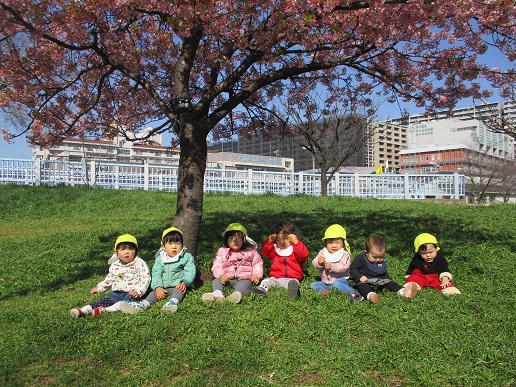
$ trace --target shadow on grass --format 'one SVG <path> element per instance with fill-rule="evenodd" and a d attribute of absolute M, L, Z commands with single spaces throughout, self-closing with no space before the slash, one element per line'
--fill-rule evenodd
<path fill-rule="evenodd" d="M 284 220 L 290 221 L 297 225 L 303 234 L 303 241 L 311 252 L 307 266 L 324 245 L 321 239 L 326 228 L 332 224 L 338 223 L 345 227 L 351 248 L 352 257 L 356 256 L 364 247 L 367 237 L 378 234 L 387 240 L 387 252 L 390 260 L 408 260 L 413 254 L 413 240 L 420 232 L 429 232 L 436 235 L 447 257 L 453 256 L 454 264 L 471 265 L 470 258 L 461 251 L 473 242 L 494 240 L 501 247 L 505 246 L 511 251 L 516 250 L 514 238 L 502 235 L 504 231 L 499 228 L 492 229 L 480 228 L 473 223 L 474 217 L 452 217 L 443 210 L 435 212 L 422 206 L 401 206 L 400 211 L 394 205 L 372 202 L 370 210 L 366 208 L 359 202 L 358 208 L 354 207 L 355 202 L 333 200 L 323 202 L 312 210 L 313 203 L 299 211 L 265 210 L 242 211 L 237 209 L 234 214 L 221 211 L 208 211 L 204 213 L 198 244 L 196 259 L 199 271 L 197 286 L 212 279 L 210 270 L 212 262 L 218 248 L 222 246 L 222 233 L 231 222 L 240 222 L 247 228 L 249 235 L 260 246 L 274 224 Z M 118 231 L 99 235 L 97 240 L 90 244 L 86 251 L 77 251 L 76 257 L 65 258 L 53 257 L 58 262 L 55 267 L 62 272 L 46 275 L 43 271 L 39 283 L 25 283 L 19 279 L 17 284 L 7 285 L 0 285 L 0 300 L 44 290 L 55 290 L 71 284 L 97 276 L 106 276 L 108 269 L 107 261 L 111 253 L 112 245 L 119 234 Z M 159 247 L 161 231 L 170 222 L 170 218 L 162 218 L 143 227 L 137 236 L 139 244 L 142 248 L 139 253 L 151 270 L 155 254 Z M 480 266 L 472 266 L 467 269 L 472 274 L 482 275 L 484 271 Z M 278 198 L 271 201 L 274 206 L 289 198 Z M 264 259 L 266 276 L 271 263 Z M 295 203 L 304 203 L 298 198 L 293 198 Z M 83 249 L 87 243 L 81 243 L 79 249 Z M 44 266 L 46 262 L 32 264 Z"/>

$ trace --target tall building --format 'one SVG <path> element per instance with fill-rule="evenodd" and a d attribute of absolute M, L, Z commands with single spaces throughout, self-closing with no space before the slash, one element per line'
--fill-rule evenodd
<path fill-rule="evenodd" d="M 408 144 L 408 138 L 407 134 L 408 130 L 406 126 L 397 125 L 389 122 L 373 122 L 373 135 L 368 140 L 366 150 L 366 167 L 376 168 L 382 165 L 385 171 L 389 173 L 395 172 L 399 172 L 400 168 L 400 157 L 399 152 L 403 149 L 407 148 Z"/>
<path fill-rule="evenodd" d="M 346 160 L 342 167 L 364 167 L 376 169 L 380 165 L 384 166 L 388 165 L 391 172 L 398 171 L 400 167 L 400 160 L 398 152 L 402 149 L 407 147 L 407 127 L 387 122 L 374 122 L 373 126 L 372 135 L 365 140 L 363 146 Z M 261 137 L 254 137 L 250 139 L 239 137 L 235 139 L 213 143 L 208 146 L 210 150 L 221 152 L 233 152 L 270 156 L 280 156 L 294 158 L 295 171 L 310 171 L 316 169 L 315 163 L 310 152 L 297 142 L 294 136 L 275 134 L 268 140 Z"/>
<path fill-rule="evenodd" d="M 440 111 L 428 114 L 426 113 L 415 114 L 405 118 L 396 118 L 388 121 L 396 124 L 405 125 L 416 124 L 427 121 L 433 121 L 450 119 L 451 118 L 457 120 L 466 120 L 488 118 L 511 120 L 516 123 L 516 101 L 505 101 L 503 102 L 487 103 L 485 104 L 453 109 L 451 112 L 445 111 Z"/>

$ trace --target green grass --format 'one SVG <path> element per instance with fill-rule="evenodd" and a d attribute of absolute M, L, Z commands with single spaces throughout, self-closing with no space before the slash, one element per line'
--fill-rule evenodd
<path fill-rule="evenodd" d="M 212 289 L 210 282 L 188 294 L 176 314 L 165 314 L 157 305 L 139 315 L 110 314 L 73 320 L 68 315 L 69 309 L 99 299 L 88 291 L 106 275 L 115 236 L 128 232 L 137 236 L 141 248 L 140 255 L 151 265 L 160 237 L 175 212 L 176 194 L 159 192 L 123 191 L 62 187 L 31 187 L 4 185 L 0 187 L 0 375 L 0 386 L 73 386 L 77 385 L 142 386 L 291 386 L 516 386 L 515 343 L 516 206 L 510 205 L 479 207 L 450 204 L 370 199 L 259 196 L 206 195 L 197 259 L 201 268 L 208 271 L 226 225 L 237 220 L 246 226 L 252 238 L 261 243 L 276 220 L 289 219 L 301 228 L 312 259 L 322 246 L 321 239 L 327 226 L 338 222 L 346 228 L 354 257 L 362 248 L 368 235 L 383 235 L 388 243 L 387 257 L 390 274 L 401 284 L 411 255 L 413 238 L 422 231 L 436 234 L 463 296 L 446 298 L 436 291 L 424 290 L 413 300 L 386 293 L 382 304 L 350 304 L 345 295 L 334 293 L 323 299 L 308 287 L 318 274 L 311 265 L 301 286 L 301 300 L 286 302 L 286 292 L 273 288 L 266 299 L 244 299 L 241 304 L 203 304 L 201 294 Z"/>

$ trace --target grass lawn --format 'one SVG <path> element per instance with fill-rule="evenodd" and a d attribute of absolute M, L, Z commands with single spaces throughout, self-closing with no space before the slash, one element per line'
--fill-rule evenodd
<path fill-rule="evenodd" d="M 129 232 L 138 238 L 141 256 L 152 267 L 154 253 L 158 249 L 162 231 L 168 227 L 175 211 L 176 195 L 162 192 L 122 191 L 66 187 L 33 187 L 2 185 L 0 189 L 1 210 L 0 217 L 0 386 L 220 386 L 516 386 L 515 347 L 516 205 L 502 205 L 486 207 L 393 200 L 342 198 L 213 195 L 205 195 L 203 222 L 196 260 L 207 271 L 221 242 L 221 233 L 230 222 L 242 222 L 253 239 L 261 244 L 274 222 L 289 219 L 301 228 L 312 259 L 323 246 L 322 237 L 327 226 L 338 222 L 346 228 L 353 257 L 361 251 L 368 236 L 375 234 L 386 238 L 389 274 L 401 284 L 413 251 L 413 239 L 420 231 L 436 234 L 462 296 L 444 297 L 438 291 L 424 290 L 414 299 L 404 299 L 393 293 L 384 294 L 383 304 L 360 303 L 352 306 L 345 294 L 332 293 L 322 298 L 308 287 L 318 274 L 310 263 L 307 276 L 302 282 L 300 300 L 289 302 L 283 289 L 271 289 L 266 299 L 244 299 L 241 304 L 204 304 L 200 296 L 211 289 L 211 281 L 189 293 L 175 315 L 160 311 L 161 303 L 138 315 L 115 313 L 73 320 L 68 313 L 70 308 L 84 305 L 100 298 L 89 294 L 89 290 L 105 277 L 116 236 Z"/>

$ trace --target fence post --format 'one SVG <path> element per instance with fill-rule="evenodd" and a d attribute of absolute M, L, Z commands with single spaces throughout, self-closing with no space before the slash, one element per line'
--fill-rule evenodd
<path fill-rule="evenodd" d="M 252 193 L 253 179 L 252 169 L 248 169 L 248 179 L 247 194 L 251 194 Z"/>
<path fill-rule="evenodd" d="M 456 173 L 454 173 L 454 199 L 458 199 L 460 198 L 459 193 L 459 175 L 456 171 Z"/>
<path fill-rule="evenodd" d="M 359 197 L 361 196 L 360 193 L 359 179 L 359 175 L 360 174 L 356 173 L 353 175 L 354 179 L 354 195 L 352 196 Z"/>
<path fill-rule="evenodd" d="M 41 165 L 42 161 L 41 159 L 37 159 L 35 162 L 34 170 L 35 178 L 35 182 L 36 186 L 39 186 L 41 183 Z"/>
<path fill-rule="evenodd" d="M 96 185 L 96 177 L 97 179 L 96 170 L 96 162 L 97 161 L 94 160 L 90 161 L 90 175 L 89 184 L 92 188 L 93 187 Z"/>
<path fill-rule="evenodd" d="M 149 190 L 149 166 L 148 161 L 146 158 L 144 161 L 144 189 L 145 191 Z"/>
<path fill-rule="evenodd" d="M 405 173 L 404 176 L 404 195 L 405 199 L 410 199 L 410 193 L 409 178 L 408 174 Z"/>
<path fill-rule="evenodd" d="M 334 195 L 336 196 L 340 196 L 340 176 L 338 172 L 337 171 L 334 175 L 335 193 Z"/>
<path fill-rule="evenodd" d="M 304 188 L 304 176 L 303 172 L 299 171 L 298 174 L 298 190 L 299 194 L 303 194 Z"/>

